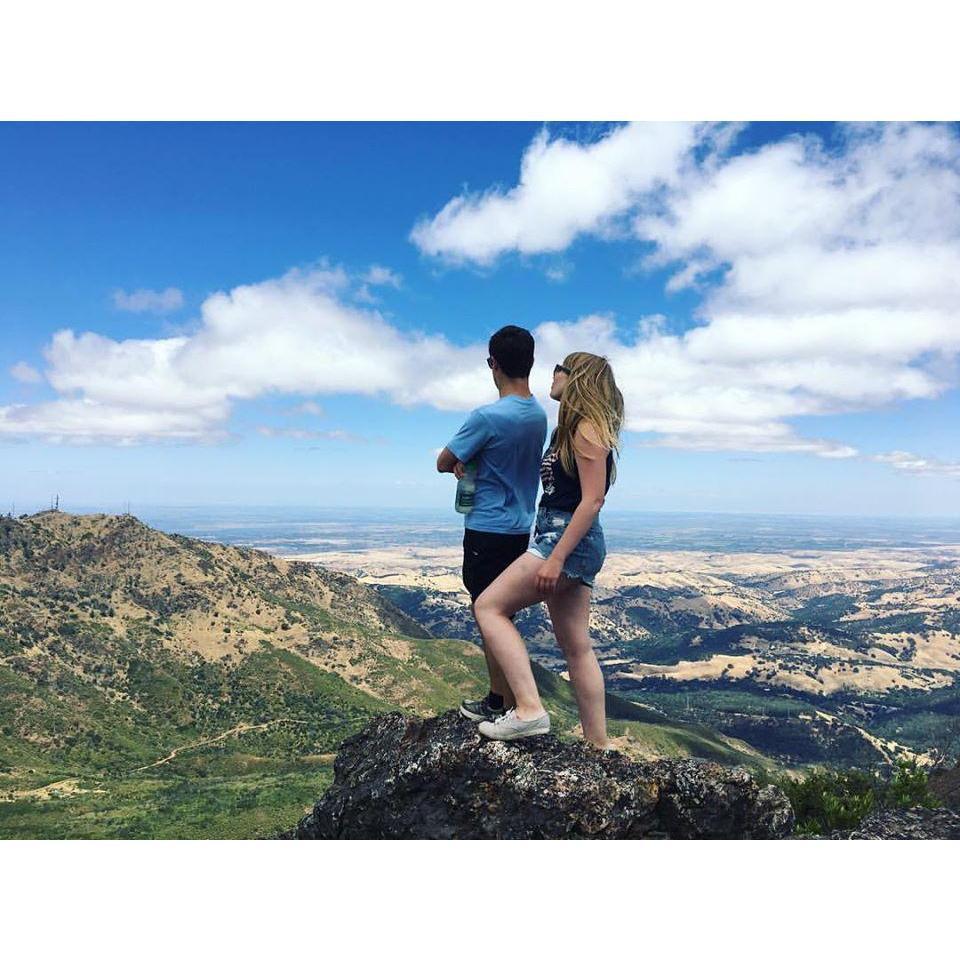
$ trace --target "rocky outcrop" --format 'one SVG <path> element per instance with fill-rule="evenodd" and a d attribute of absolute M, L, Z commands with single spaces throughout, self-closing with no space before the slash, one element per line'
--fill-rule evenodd
<path fill-rule="evenodd" d="M 960 811 L 960 763 L 951 768 L 941 767 L 930 772 L 928 780 L 928 784 L 930 791 L 943 805 Z"/>
<path fill-rule="evenodd" d="M 357 735 L 343 742 L 336 758 L 334 783 L 293 833 L 299 839 L 635 839 L 646 838 L 715 839 L 782 838 L 793 830 L 793 812 L 784 794 L 774 786 L 760 787 L 745 770 L 694 759 L 667 759 L 639 764 L 614 751 L 600 751 L 581 742 L 565 742 L 551 735 L 511 743 L 491 742 L 480 737 L 474 724 L 452 711 L 426 720 L 390 713 L 377 718 Z"/>
<path fill-rule="evenodd" d="M 870 815 L 854 830 L 833 834 L 830 839 L 891 839 L 904 840 L 927 839 L 960 839 L 960 813 L 946 809 L 931 809 L 917 807 L 908 809 L 890 809 L 878 811 Z"/>

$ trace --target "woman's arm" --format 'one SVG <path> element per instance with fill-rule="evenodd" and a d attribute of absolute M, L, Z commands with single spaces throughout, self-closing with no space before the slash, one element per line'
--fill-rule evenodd
<path fill-rule="evenodd" d="M 574 438 L 574 451 L 581 486 L 582 498 L 562 536 L 537 574 L 536 585 L 541 592 L 548 593 L 556 589 L 564 562 L 593 524 L 604 502 L 606 483 L 606 460 L 609 450 L 600 443 L 596 429 L 585 421 L 581 421 Z"/>

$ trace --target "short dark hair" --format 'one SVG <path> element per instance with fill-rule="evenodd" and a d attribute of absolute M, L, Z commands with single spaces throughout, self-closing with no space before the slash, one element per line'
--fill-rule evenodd
<path fill-rule="evenodd" d="M 534 339 L 528 330 L 514 325 L 508 325 L 495 332 L 489 340 L 488 352 L 508 378 L 519 378 L 528 377 L 534 363 Z"/>

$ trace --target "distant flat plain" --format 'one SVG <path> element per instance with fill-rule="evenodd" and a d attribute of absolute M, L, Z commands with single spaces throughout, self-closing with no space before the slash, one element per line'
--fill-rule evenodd
<path fill-rule="evenodd" d="M 609 551 L 666 550 L 763 553 L 802 550 L 845 550 L 865 548 L 960 546 L 960 517 L 853 517 L 829 516 L 695 513 L 651 513 L 610 509 L 601 514 Z M 462 539 L 463 520 L 454 510 L 235 506 L 171 507 L 142 506 L 134 511 L 141 519 L 160 530 L 225 543 L 254 547 L 289 556 L 334 551 L 400 547 L 456 547 Z"/>

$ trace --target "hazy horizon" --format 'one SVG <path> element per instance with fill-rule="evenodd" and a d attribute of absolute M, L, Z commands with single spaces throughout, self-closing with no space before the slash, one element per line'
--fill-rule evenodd
<path fill-rule="evenodd" d="M 138 516 L 137 510 L 195 510 L 234 511 L 245 510 L 268 511 L 336 511 L 416 513 L 435 515 L 448 513 L 463 523 L 452 507 L 453 487 L 451 483 L 451 505 L 447 507 L 442 505 L 416 506 L 383 504 L 327 504 L 212 501 L 208 502 L 188 501 L 157 501 L 125 504 L 109 502 L 68 504 L 62 501 L 58 507 L 61 512 L 83 514 L 100 513 L 116 515 L 128 512 Z M 928 520 L 960 523 L 960 516 L 955 513 L 861 513 L 790 511 L 708 510 L 648 510 L 625 507 L 604 507 L 600 519 L 616 514 L 666 516 L 737 516 L 793 518 L 885 520 Z M 52 508 L 52 502 L 29 501 L 22 510 L 19 502 L 10 501 L 6 507 L 0 499 L 0 514 L 17 516 L 42 512 Z"/>
<path fill-rule="evenodd" d="M 960 517 L 885 517 L 665 511 L 661 512 L 610 509 L 601 513 L 609 553 L 651 550 L 674 550 L 724 552 L 784 552 L 810 550 L 899 549 L 960 546 Z M 251 547 L 286 556 L 372 549 L 438 547 L 460 548 L 464 519 L 450 508 L 401 508 L 237 505 L 131 505 L 130 513 L 157 530 L 234 545 Z M 100 509 L 61 506 L 61 512 L 77 514 L 119 513 Z"/>

